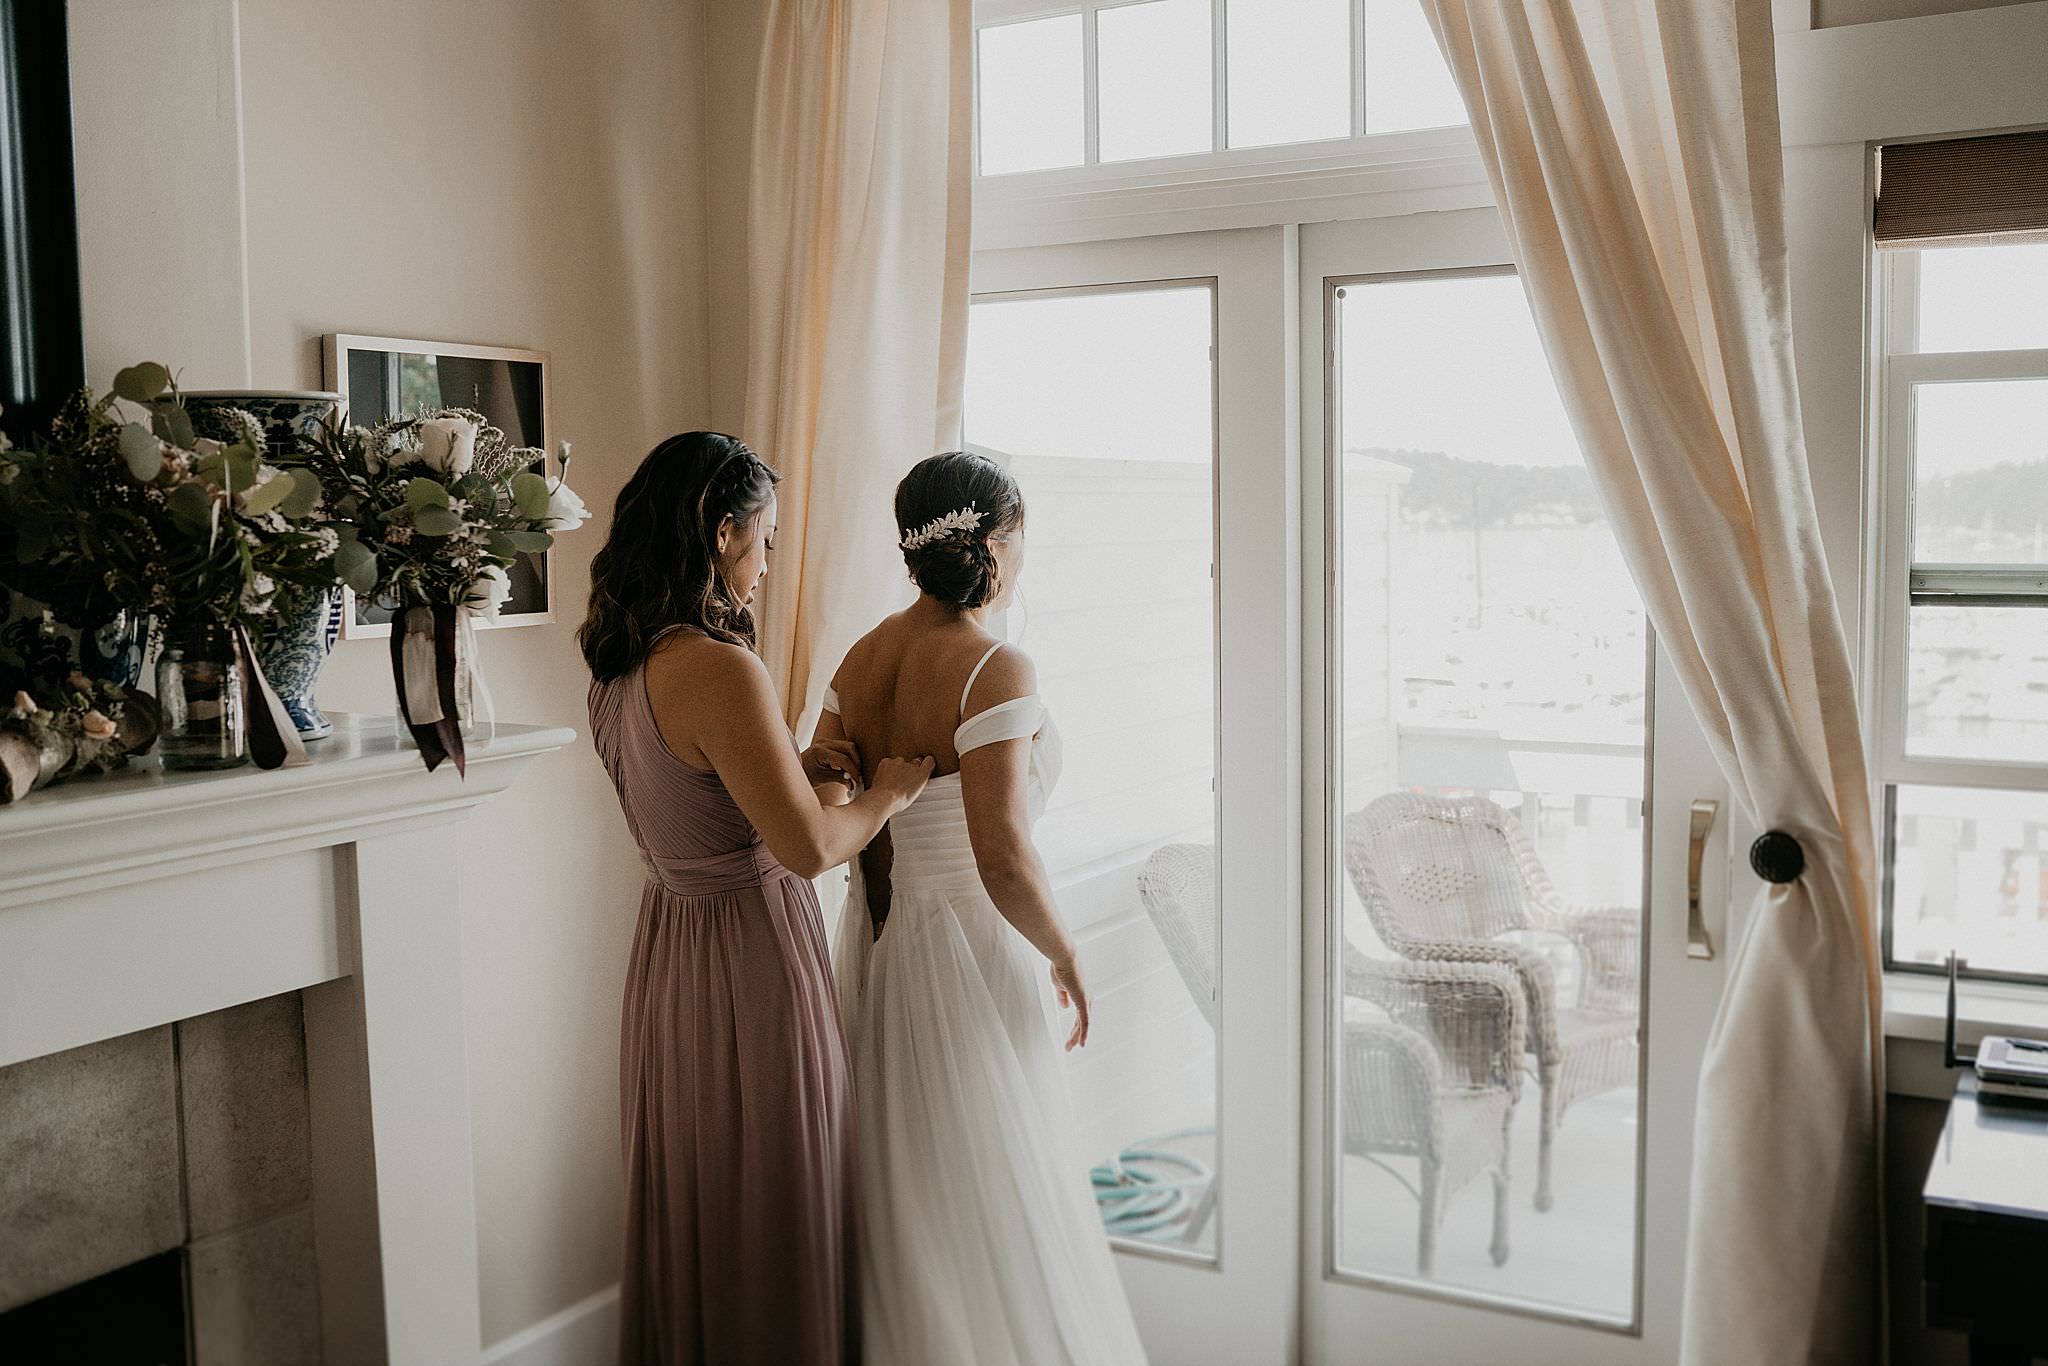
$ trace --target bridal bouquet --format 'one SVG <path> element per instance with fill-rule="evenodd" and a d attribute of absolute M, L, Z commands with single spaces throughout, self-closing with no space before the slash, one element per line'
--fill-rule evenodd
<path fill-rule="evenodd" d="M 479 702 L 471 617 L 494 616 L 510 591 L 509 568 L 521 554 L 547 550 L 555 533 L 578 528 L 590 513 L 565 480 L 571 448 L 561 444 L 555 478 L 545 476 L 545 451 L 515 445 L 476 410 L 446 408 L 363 427 L 329 424 L 313 436 L 301 468 L 317 480 L 323 496 L 325 525 L 338 537 L 335 564 L 339 579 L 359 595 L 396 611 L 390 643 L 400 714 L 432 769 L 448 756 L 463 770 L 462 725 Z"/>
<path fill-rule="evenodd" d="M 236 659 L 255 732 L 257 762 L 270 767 L 304 755 L 287 721 L 256 662 L 250 631 L 261 631 L 282 598 L 332 585 L 340 537 L 318 523 L 322 488 L 311 474 L 282 468 L 268 460 L 263 432 L 254 418 L 241 413 L 231 442 L 198 437 L 167 368 L 146 362 L 120 371 L 104 397 L 82 392 L 68 400 L 47 432 L 22 449 L 0 451 L 0 581 L 44 604 L 54 616 L 81 626 L 148 614 L 172 643 L 195 644 L 217 660 Z"/>

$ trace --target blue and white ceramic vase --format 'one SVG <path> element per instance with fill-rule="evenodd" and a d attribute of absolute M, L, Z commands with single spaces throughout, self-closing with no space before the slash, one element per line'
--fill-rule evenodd
<path fill-rule="evenodd" d="M 251 413 L 263 427 L 269 452 L 274 457 L 287 457 L 304 452 L 304 439 L 334 412 L 342 397 L 339 393 L 320 391 L 221 390 L 183 391 L 180 396 L 198 436 L 232 442 L 240 433 L 227 419 L 228 411 L 238 409 Z"/>
<path fill-rule="evenodd" d="M 340 631 L 342 603 L 338 589 L 310 597 L 300 608 L 269 623 L 256 654 L 261 668 L 293 720 L 302 740 L 322 739 L 333 732 L 333 724 L 316 706 L 314 686 Z M 337 393 L 317 391 L 200 390 L 180 394 L 197 435 L 232 442 L 240 434 L 227 414 L 238 409 L 250 413 L 262 426 L 271 459 L 286 459 L 306 453 L 306 438 L 334 412 L 342 397 Z"/>
<path fill-rule="evenodd" d="M 43 605 L 24 594 L 0 587 L 0 677 L 39 684 L 61 678 L 76 668 L 91 677 L 132 688 L 140 683 L 150 635 L 146 618 L 124 611 L 90 628 L 79 628 L 47 618 Z"/>
<path fill-rule="evenodd" d="M 316 706 L 315 691 L 318 676 L 337 639 L 341 628 L 342 596 L 338 589 L 329 589 L 310 598 L 293 613 L 281 613 L 269 625 L 255 654 L 265 675 L 291 717 L 302 740 L 317 740 L 331 735 L 334 725 Z"/>

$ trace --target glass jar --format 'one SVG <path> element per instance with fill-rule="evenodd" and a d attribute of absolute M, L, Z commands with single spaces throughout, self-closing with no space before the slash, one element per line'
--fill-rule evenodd
<path fill-rule="evenodd" d="M 162 718 L 158 745 L 166 770 L 210 770 L 237 767 L 249 759 L 241 666 L 231 634 L 214 623 L 170 625 L 155 670 Z"/>
<path fill-rule="evenodd" d="M 465 739 L 490 738 L 494 731 L 494 710 L 488 687 L 482 676 L 472 613 L 467 608 L 457 608 L 453 647 L 453 689 L 458 727 Z M 408 627 L 424 633 L 427 641 L 432 641 L 432 608 L 404 608 L 393 624 L 393 631 L 405 631 Z M 405 706 L 395 703 L 394 712 L 397 732 L 403 744 L 411 744 Z M 394 680 L 396 688 L 402 693 L 406 685 L 402 671 Z M 419 612 L 421 617 L 409 623 L 406 612 Z"/>

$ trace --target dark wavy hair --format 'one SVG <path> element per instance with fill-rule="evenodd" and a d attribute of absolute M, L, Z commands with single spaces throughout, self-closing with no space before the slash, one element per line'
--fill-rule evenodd
<path fill-rule="evenodd" d="M 971 531 L 951 531 L 903 554 L 911 578 L 921 592 L 963 611 L 980 607 L 995 599 L 1002 590 L 997 563 L 988 543 L 990 536 L 1014 531 L 1024 522 L 1024 502 L 1017 481 L 998 462 L 977 454 L 957 451 L 932 456 L 918 463 L 899 483 L 894 500 L 900 540 L 915 530 L 956 511 L 970 507 L 981 515 L 980 525 Z"/>
<path fill-rule="evenodd" d="M 588 614 L 578 633 L 579 645 L 593 676 L 601 682 L 623 677 L 644 661 L 657 638 L 672 628 L 689 626 L 719 641 L 755 648 L 755 624 L 750 610 L 734 596 L 720 569 L 716 535 L 726 517 L 744 530 L 769 502 L 780 476 L 737 438 L 715 432 L 693 431 L 669 437 L 653 448 L 618 496 L 606 541 L 593 560 Z"/>

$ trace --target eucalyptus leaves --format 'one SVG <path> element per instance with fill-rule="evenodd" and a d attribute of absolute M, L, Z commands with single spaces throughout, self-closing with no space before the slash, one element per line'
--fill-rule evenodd
<path fill-rule="evenodd" d="M 373 427 L 327 425 L 310 439 L 311 452 L 293 473 L 316 476 L 324 498 L 323 518 L 339 539 L 334 559 L 336 577 L 359 595 L 393 606 L 465 606 L 488 616 L 503 601 L 508 569 L 520 554 L 547 550 L 556 531 L 574 529 L 589 514 L 563 481 L 571 452 L 566 442 L 560 448 L 558 474 L 553 480 L 531 467 L 545 465 L 544 451 L 514 445 L 476 411 L 452 408 L 383 422 Z"/>
<path fill-rule="evenodd" d="M 197 436 L 168 369 L 148 362 L 120 371 L 104 397 L 82 392 L 69 400 L 47 433 L 22 450 L 0 451 L 0 580 L 48 606 L 63 620 L 87 626 L 125 612 L 154 615 L 159 621 L 216 625 L 228 630 L 257 624 L 272 612 L 280 595 L 316 591 L 334 582 L 339 536 L 320 525 L 321 484 L 309 472 L 284 469 L 268 460 L 262 429 L 252 419 L 240 422 L 234 441 Z"/>

